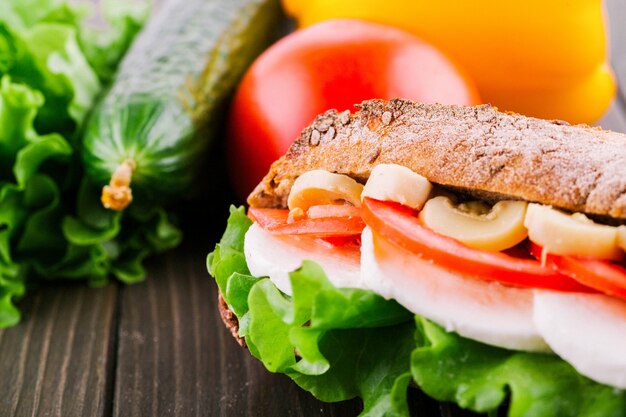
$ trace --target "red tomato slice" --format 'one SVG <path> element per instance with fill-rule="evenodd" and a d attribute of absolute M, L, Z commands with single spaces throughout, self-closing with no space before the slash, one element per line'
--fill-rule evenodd
<path fill-rule="evenodd" d="M 442 267 L 470 276 L 486 280 L 491 280 L 515 286 L 538 288 L 572 292 L 585 292 L 590 291 L 578 282 L 551 269 L 542 266 L 539 261 L 516 258 L 502 253 L 492 252 L 471 248 L 453 239 L 434 232 L 421 224 L 414 211 L 398 204 L 365 198 L 362 207 L 363 219 L 368 226 L 391 241 Z"/>
<path fill-rule="evenodd" d="M 309 207 L 306 213 L 308 218 L 336 217 L 361 217 L 361 211 L 359 207 L 348 205 L 327 204 L 329 205 L 318 205 Z"/>
<path fill-rule="evenodd" d="M 560 273 L 568 276 L 584 285 L 609 295 L 622 298 L 626 298 L 626 268 L 620 265 L 604 260 L 571 256 L 564 256 L 552 254 L 547 254 L 545 257 L 546 265 L 553 268 Z M 542 252 L 543 248 L 535 243 L 531 242 L 531 253 L 538 259 L 542 259 Z"/>
<path fill-rule="evenodd" d="M 361 244 L 361 235 L 356 235 L 352 236 L 347 236 L 331 237 L 321 238 L 324 243 L 333 247 L 338 247 L 343 248 L 352 247 L 356 249 L 356 250 L 360 250 Z"/>
<path fill-rule="evenodd" d="M 290 220 L 289 215 L 289 210 L 283 209 L 253 208 L 248 209 L 248 215 L 264 229 L 271 233 L 278 234 L 300 235 L 321 238 L 346 237 L 351 236 L 360 235 L 365 225 L 360 216 L 326 217 L 320 217 L 312 218 L 306 217 Z"/>

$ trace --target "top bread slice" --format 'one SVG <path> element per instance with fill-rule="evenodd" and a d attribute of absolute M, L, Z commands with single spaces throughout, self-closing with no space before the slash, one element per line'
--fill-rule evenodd
<path fill-rule="evenodd" d="M 417 103 L 404 100 L 370 100 L 362 103 L 356 113 L 329 111 L 321 115 L 304 130 L 285 155 L 273 164 L 269 172 L 248 198 L 249 205 L 255 207 L 287 207 L 288 194 L 296 178 L 307 171 L 319 169 L 348 175 L 364 183 L 376 164 L 389 163 L 404 165 L 435 183 L 476 197 L 489 200 L 518 199 L 551 205 L 565 210 L 621 220 L 626 219 L 626 135 L 583 125 L 571 126 L 561 121 L 549 121 L 501 112 L 489 105 L 470 107 Z"/>

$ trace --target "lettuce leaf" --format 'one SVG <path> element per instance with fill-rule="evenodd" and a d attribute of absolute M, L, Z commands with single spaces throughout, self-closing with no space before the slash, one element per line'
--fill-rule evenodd
<path fill-rule="evenodd" d="M 9 74 L 13 79 L 41 92 L 45 98 L 45 102 L 38 115 L 36 125 L 41 133 L 57 132 L 72 136 L 91 109 L 104 84 L 110 81 L 119 62 L 148 17 L 150 3 L 146 0 L 105 0 L 101 2 L 102 14 L 99 27 L 91 20 L 84 19 L 89 13 L 87 6 L 81 8 L 72 6 L 65 0 L 3 0 L 0 4 L 0 75 Z"/>
<path fill-rule="evenodd" d="M 13 304 L 13 300 L 22 296 L 25 289 L 25 265 L 19 262 L 20 255 L 17 242 L 24 237 L 24 232 L 42 212 L 57 204 L 59 199 L 59 191 L 53 180 L 42 172 L 41 166 L 46 162 L 52 160 L 67 161 L 72 152 L 71 147 L 61 135 L 51 134 L 42 136 L 36 133 L 33 124 L 39 108 L 44 104 L 42 95 L 26 86 L 13 83 L 8 76 L 0 78 L 0 327 L 11 325 L 19 321 L 19 313 Z M 46 233 L 43 229 L 38 233 Z"/>
<path fill-rule="evenodd" d="M 147 17 L 148 1 L 103 0 L 103 27 L 93 28 L 96 19 L 86 20 L 89 10 L 71 5 L 65 0 L 1 0 L 0 5 L 0 328 L 19 322 L 20 314 L 13 302 L 24 295 L 27 284 L 38 279 L 82 279 L 95 286 L 103 285 L 111 275 L 129 284 L 145 278 L 143 261 L 148 255 L 174 247 L 181 242 L 181 233 L 174 225 L 172 216 L 162 208 L 135 206 L 123 214 L 105 210 L 98 203 L 100 190 L 83 178 L 83 168 L 76 152 L 79 147 L 82 124 L 94 105 L 106 82 L 111 79 L 119 61 Z"/>
<path fill-rule="evenodd" d="M 55 23 L 40 23 L 31 28 L 18 31 L 7 26 L 0 17 L 0 44 L 10 45 L 4 55 L 4 73 L 11 76 L 14 81 L 28 86 L 43 94 L 44 100 L 37 114 L 36 127 L 39 132 L 44 133 L 58 132 L 64 134 L 70 134 L 84 119 L 101 89 L 101 85 L 96 75 L 87 62 L 78 45 L 76 29 L 68 25 Z"/>
<path fill-rule="evenodd" d="M 412 354 L 412 373 L 419 386 L 429 395 L 441 401 L 455 401 L 462 407 L 481 412 L 495 410 L 510 396 L 509 417 L 534 416 L 538 417 L 567 416 L 626 416 L 626 394 L 622 391 L 596 383 L 578 374 L 568 363 L 553 355 L 518 352 L 497 348 L 463 338 L 453 333 L 448 333 L 438 326 L 417 316 L 418 336 L 418 346 Z"/>
<path fill-rule="evenodd" d="M 18 29 L 22 29 L 33 26 L 37 23 L 44 20 L 49 16 L 55 15 L 59 15 L 61 10 L 69 11 L 69 7 L 64 0 L 49 0 L 45 1 L 39 0 L 5 0 L 0 3 L 0 13 L 1 19 L 13 27 Z"/>
<path fill-rule="evenodd" d="M 509 417 L 578 416 L 587 417 L 626 416 L 626 393 L 594 382 L 580 375 L 568 364 L 556 356 L 505 350 L 463 338 L 403 309 L 393 301 L 388 301 L 369 291 L 334 288 L 318 265 L 308 261 L 290 275 L 293 294 L 290 298 L 279 291 L 269 279 L 250 276 L 243 252 L 244 236 L 251 224 L 243 208 L 232 208 L 224 236 L 207 259 L 208 270 L 215 278 L 220 291 L 240 322 L 240 335 L 244 337 L 252 355 L 258 358 L 269 371 L 284 373 L 320 400 L 330 402 L 360 397 L 365 405 L 361 416 L 409 416 L 406 397 L 411 381 L 429 395 L 440 401 L 453 401 L 463 408 L 479 412 L 491 412 L 507 406 Z"/>
<path fill-rule="evenodd" d="M 22 254 L 27 254 L 35 273 L 44 279 L 87 279 L 92 286 L 102 286 L 108 281 L 108 277 L 111 273 L 124 283 L 135 283 L 144 279 L 146 274 L 142 262 L 148 255 L 165 251 L 179 245 L 183 237 L 180 230 L 173 225 L 170 217 L 162 207 L 143 211 L 140 215 L 133 215 L 132 211 L 128 215 L 104 209 L 99 203 L 99 189 L 84 178 L 79 188 L 77 198 L 77 212 L 70 214 L 53 206 L 48 212 L 42 212 L 39 219 L 33 215 L 29 224 L 34 226 L 25 230 L 18 246 Z M 51 241 L 56 237 L 57 242 Z"/>
<path fill-rule="evenodd" d="M 213 253 L 208 258 L 208 265 L 228 303 L 240 318 L 241 329 L 251 353 L 263 362 L 269 371 L 286 373 L 299 385 L 324 401 L 339 401 L 357 397 L 364 398 L 364 416 L 400 416 L 408 414 L 406 391 L 410 378 L 409 369 L 410 355 L 414 345 L 412 315 L 395 302 L 386 300 L 372 292 L 355 289 L 335 289 L 319 266 L 311 262 L 305 262 L 301 268 L 292 274 L 293 298 L 286 297 L 267 279 L 260 279 L 250 276 L 243 255 L 243 237 L 251 224 L 243 209 L 231 208 L 231 214 L 225 234 Z"/>
<path fill-rule="evenodd" d="M 106 84 L 112 79 L 117 66 L 133 40 L 149 17 L 150 7 L 150 0 L 101 0 L 96 11 L 90 4 L 72 5 L 65 0 L 3 0 L 0 4 L 0 20 L 18 34 L 27 33 L 31 30 L 36 30 L 40 25 L 45 26 L 51 24 L 74 31 L 72 42 L 77 41 L 81 53 L 70 58 L 84 60 L 89 64 L 85 73 L 79 76 L 89 76 L 94 72 L 101 82 Z M 0 74 L 2 74 L 2 60 L 0 54 Z M 2 42 L 0 37 L 0 51 L 3 51 Z M 69 49 L 77 51 L 72 44 Z M 58 38 L 52 42 L 61 42 Z"/>

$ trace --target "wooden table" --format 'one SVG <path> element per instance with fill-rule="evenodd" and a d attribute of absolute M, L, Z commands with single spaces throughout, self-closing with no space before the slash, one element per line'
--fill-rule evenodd
<path fill-rule="evenodd" d="M 216 307 L 216 287 L 206 272 L 205 257 L 213 247 L 225 225 L 226 206 L 221 206 L 219 215 L 199 214 L 212 221 L 187 226 L 187 241 L 177 250 L 149 261 L 149 278 L 142 284 L 127 286 L 112 283 L 101 289 L 91 289 L 81 284 L 53 284 L 30 293 L 20 305 L 25 317 L 20 325 L 0 332 L 0 416 L 118 416 L 318 416 L 356 416 L 361 409 L 357 400 L 331 405 L 320 403 L 307 393 L 299 389 L 286 376 L 270 374 L 244 350 L 239 347 L 221 324 Z M 626 86 L 626 5 L 623 0 L 608 0 L 611 20 L 613 62 L 622 86 Z M 621 92 L 610 111 L 600 123 L 603 127 L 626 132 L 626 89 Z M 447 404 L 439 405 L 418 395 L 411 407 L 422 415 L 466 415 Z"/>

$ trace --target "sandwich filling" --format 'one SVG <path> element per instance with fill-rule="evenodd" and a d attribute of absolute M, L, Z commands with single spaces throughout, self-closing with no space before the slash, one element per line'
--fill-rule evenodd
<path fill-rule="evenodd" d="M 323 172 L 305 174 L 296 181 L 289 197 L 290 207 L 286 210 L 250 208 L 249 215 L 255 222 L 245 236 L 244 253 L 251 274 L 258 277 L 267 276 L 285 294 L 292 294 L 290 274 L 308 260 L 317 261 L 335 287 L 370 290 L 388 299 L 394 299 L 406 309 L 464 337 L 494 346 L 527 352 L 554 352 L 588 378 L 619 388 L 626 388 L 626 362 L 621 354 L 626 348 L 626 273 L 623 264 L 624 228 L 598 224 L 580 214 L 567 214 L 550 207 L 516 201 L 502 201 L 490 207 L 484 202 L 458 201 L 456 197 L 434 187 L 426 180 L 403 166 L 376 166 L 364 188 L 349 177 Z"/>

